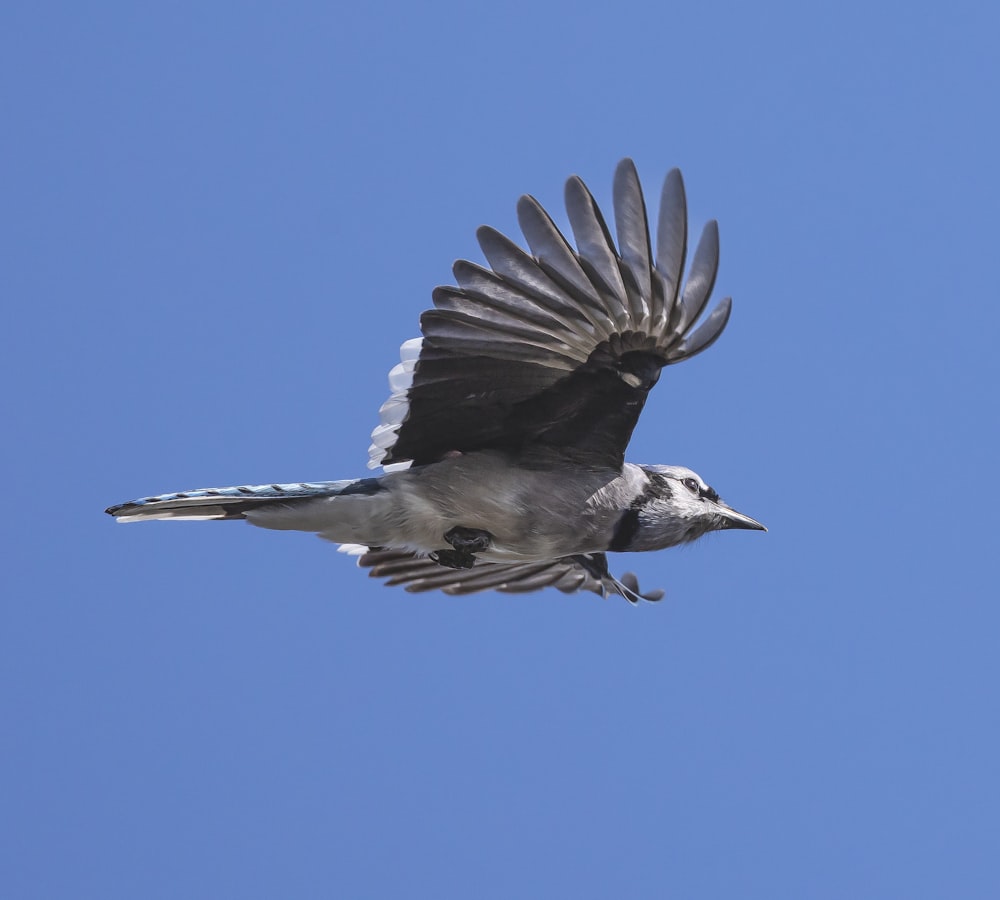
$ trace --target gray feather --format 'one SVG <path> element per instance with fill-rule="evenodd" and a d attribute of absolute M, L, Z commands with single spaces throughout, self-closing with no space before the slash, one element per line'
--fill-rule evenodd
<path fill-rule="evenodd" d="M 552 586 L 566 594 L 584 590 L 606 597 L 619 594 L 635 604 L 638 600 L 657 601 L 663 597 L 663 591 L 641 592 L 635 574 L 627 573 L 618 580 L 609 575 L 597 577 L 579 559 L 571 557 L 535 563 L 517 563 L 513 564 L 478 562 L 469 570 L 446 569 L 427 557 L 397 550 L 369 549 L 358 558 L 358 565 L 369 570 L 370 577 L 385 579 L 386 586 L 403 586 L 406 591 L 417 593 L 438 590 L 450 595 L 464 595 L 490 590 L 506 593 L 528 593 Z M 597 554 L 601 559 L 599 565 L 606 569 L 602 554 Z"/>
<path fill-rule="evenodd" d="M 646 209 L 637 172 L 632 161 L 627 159 L 620 162 L 615 172 L 613 193 L 616 226 L 620 255 L 630 274 L 635 289 L 629 291 L 633 319 L 640 323 L 646 315 L 655 316 L 651 275 L 651 251 Z"/>
<path fill-rule="evenodd" d="M 265 506 L 273 506 L 322 497 L 341 495 L 347 492 L 371 492 L 375 479 L 354 479 L 330 482 L 248 485 L 217 488 L 203 488 L 146 497 L 109 507 L 105 512 L 121 522 L 167 519 L 190 520 L 243 519 L 249 511 Z"/>
<path fill-rule="evenodd" d="M 575 176 L 567 181 L 565 193 L 567 211 L 582 263 L 588 269 L 589 280 L 596 283 L 618 303 L 607 304 L 608 309 L 619 313 L 615 318 L 617 328 L 624 330 L 629 326 L 628 301 L 619 266 L 619 259 L 606 224 L 594 199 L 582 180 Z"/>
<path fill-rule="evenodd" d="M 713 220 L 707 223 L 697 246 L 679 306 L 680 310 L 675 330 L 679 335 L 687 332 L 690 327 L 701 315 L 707 304 L 714 285 L 719 263 L 719 239 L 717 223 Z"/>
<path fill-rule="evenodd" d="M 579 299 L 600 315 L 607 316 L 603 303 L 572 249 L 547 213 L 533 197 L 526 195 L 519 200 L 517 207 L 519 223 L 532 252 L 542 267 L 564 281 Z"/>
<path fill-rule="evenodd" d="M 686 199 L 683 181 L 679 170 L 675 168 L 667 174 L 662 190 L 657 232 L 656 270 L 662 280 L 664 309 L 667 317 L 653 326 L 662 328 L 669 326 L 677 300 L 687 247 L 687 224 Z"/>

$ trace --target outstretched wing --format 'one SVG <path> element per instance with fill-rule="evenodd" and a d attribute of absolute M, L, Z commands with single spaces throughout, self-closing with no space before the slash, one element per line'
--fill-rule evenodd
<path fill-rule="evenodd" d="M 360 551 L 358 565 L 369 570 L 370 577 L 385 578 L 388 586 L 402 586 L 409 592 L 440 590 L 449 595 L 462 595 L 488 590 L 510 593 L 527 593 L 551 586 L 565 593 L 587 590 L 605 597 L 619 594 L 634 604 L 640 600 L 656 601 L 663 598 L 663 590 L 641 593 L 634 573 L 627 573 L 618 580 L 609 574 L 605 553 L 595 553 L 533 563 L 497 563 L 477 561 L 471 569 L 454 569 L 443 567 L 431 559 L 405 551 L 386 549 L 369 549 L 345 545 L 341 548 L 349 552 Z"/>
<path fill-rule="evenodd" d="M 679 170 L 670 171 L 663 186 L 655 252 L 650 239 L 645 203 L 634 164 L 627 158 L 617 168 L 613 188 L 618 247 L 586 185 L 575 175 L 566 184 L 566 207 L 577 246 L 574 250 L 536 200 L 527 195 L 518 202 L 518 217 L 530 254 L 490 227 L 479 228 L 478 238 L 490 269 L 460 259 L 453 268 L 458 287 L 438 287 L 433 294 L 434 308 L 421 315 L 422 337 L 403 344 L 400 364 L 390 372 L 391 395 L 380 411 L 381 423 L 373 432 L 369 466 L 435 462 L 450 452 L 492 448 L 523 450 L 536 446 L 553 449 L 584 464 L 619 467 L 648 392 L 664 367 L 691 357 L 713 343 L 727 324 L 732 302 L 726 297 L 701 323 L 718 267 L 718 231 L 714 220 L 705 225 L 684 289 L 680 290 L 687 243 L 686 199 Z"/>

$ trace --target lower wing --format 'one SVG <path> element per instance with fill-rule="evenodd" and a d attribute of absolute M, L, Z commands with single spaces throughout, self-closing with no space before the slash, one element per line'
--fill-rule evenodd
<path fill-rule="evenodd" d="M 527 593 L 551 586 L 567 594 L 585 590 L 606 597 L 620 595 L 632 603 L 642 600 L 659 601 L 664 595 L 662 589 L 641 593 L 635 574 L 626 572 L 619 580 L 609 573 L 605 553 L 595 553 L 565 557 L 548 561 L 525 563 L 498 563 L 479 561 L 470 569 L 454 569 L 443 567 L 430 558 L 399 550 L 366 548 L 344 545 L 341 549 L 346 552 L 359 554 L 358 565 L 369 570 L 370 577 L 384 578 L 388 586 L 402 586 L 409 592 L 440 590 L 449 595 L 463 595 L 488 590 L 510 593 Z"/>

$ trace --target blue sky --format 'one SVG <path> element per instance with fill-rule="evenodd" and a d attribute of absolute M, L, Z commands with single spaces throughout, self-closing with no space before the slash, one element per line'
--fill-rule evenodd
<path fill-rule="evenodd" d="M 0 640 L 0 893 L 17 898 L 61 897 L 996 897 L 1000 891 L 1000 613 L 996 588 L 997 312 L 999 15 L 982 4 L 684 4 L 467 4 L 353 4 L 7 4 L 0 16 L 0 81 L 4 113 L 0 207 L 5 502 Z M 718 217 L 723 259 L 716 293 L 735 297 L 728 333 L 704 356 L 666 371 L 633 438 L 632 461 L 688 464 L 770 532 L 721 534 L 686 549 L 614 561 L 668 598 L 640 608 L 587 596 L 414 596 L 380 586 L 315 538 L 226 524 L 115 526 L 103 507 L 150 492 L 229 484 L 361 476 L 389 369 L 455 257 L 480 259 L 473 229 L 486 222 L 516 236 L 515 198 L 529 191 L 562 220 L 562 180 L 576 172 L 607 203 L 615 162 L 629 154 L 653 196 L 670 166 L 683 168 L 694 229 Z"/>

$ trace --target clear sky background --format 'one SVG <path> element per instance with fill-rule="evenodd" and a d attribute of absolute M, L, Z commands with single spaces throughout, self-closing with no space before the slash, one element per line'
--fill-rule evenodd
<path fill-rule="evenodd" d="M 1000 896 L 1000 602 L 997 587 L 998 304 L 999 15 L 986 4 L 506 3 L 77 4 L 9 3 L 0 12 L 2 316 L 4 502 L 0 674 L 0 895 L 12 898 L 424 897 L 993 898 Z M 531 191 L 563 222 L 562 181 L 577 172 L 606 204 L 615 163 L 629 154 L 654 198 L 668 167 L 683 168 L 694 229 L 717 216 L 723 254 L 717 294 L 735 297 L 729 330 L 710 352 L 665 372 L 632 441 L 632 461 L 688 464 L 771 532 L 719 534 L 687 549 L 612 561 L 669 593 L 658 606 L 576 595 L 415 596 L 379 585 L 321 540 L 225 523 L 115 525 L 103 507 L 149 493 L 211 485 L 343 478 L 365 474 L 366 449 L 398 350 L 457 256 L 480 260 L 473 229 L 486 222 L 516 236 L 515 198 Z"/>

